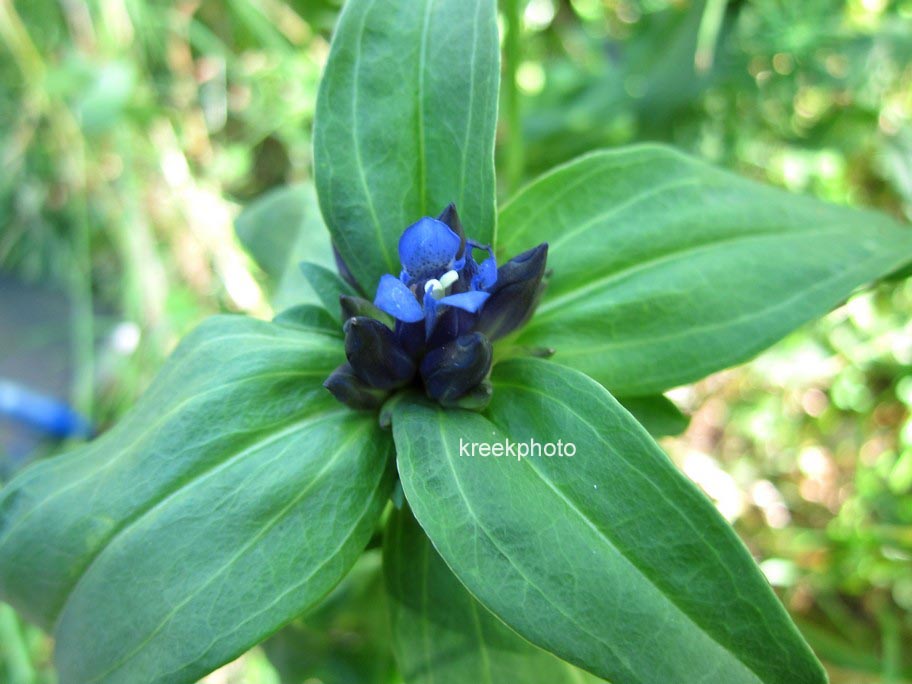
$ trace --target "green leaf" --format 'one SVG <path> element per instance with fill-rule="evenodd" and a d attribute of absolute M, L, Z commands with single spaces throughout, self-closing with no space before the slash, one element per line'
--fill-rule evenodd
<path fill-rule="evenodd" d="M 231 315 L 208 320 L 183 341 L 137 406 L 112 430 L 83 448 L 28 469 L 0 493 L 0 597 L 46 628 L 55 625 L 56 661 L 63 682 L 190 682 L 232 659 L 320 600 L 344 575 L 368 542 L 391 487 L 391 442 L 377 425 L 376 418 L 344 409 L 320 386 L 323 379 L 344 357 L 336 332 L 322 327 L 285 326 Z"/>
<path fill-rule="evenodd" d="M 824 673 L 740 540 L 707 499 L 672 464 L 644 430 L 600 385 L 578 372 L 543 360 L 523 359 L 499 364 L 493 373 L 494 399 L 484 414 L 444 410 L 415 399 L 398 403 L 393 410 L 393 425 L 402 487 L 415 515 L 450 568 L 477 599 L 528 640 L 600 676 L 623 683 L 698 682 L 805 684 L 826 682 Z M 573 457 L 486 457 L 465 455 L 472 443 L 493 445 L 508 438 L 515 442 L 574 443 Z"/>
<path fill-rule="evenodd" d="M 278 310 L 304 303 L 320 303 L 320 298 L 300 271 L 299 262 L 307 260 L 329 269 L 335 269 L 330 239 L 319 210 L 314 189 L 311 185 L 305 184 L 279 188 L 269 191 L 250 204 L 235 220 L 235 229 L 241 243 L 267 276 L 274 308 Z"/>
<path fill-rule="evenodd" d="M 858 287 L 888 273 L 912 259 L 912 231 L 882 215 L 830 205 L 741 179 L 667 148 L 638 146 L 620 150 L 591 154 L 552 172 L 528 187 L 504 208 L 500 217 L 503 253 L 509 256 L 547 240 L 550 244 L 548 267 L 554 272 L 537 313 L 520 335 L 516 344 L 554 348 L 556 361 L 583 371 L 620 396 L 653 394 L 746 360 L 802 324 L 828 311 Z"/>
<path fill-rule="evenodd" d="M 281 311 L 274 317 L 273 322 L 277 324 L 307 329 L 318 327 L 328 335 L 334 335 L 341 340 L 345 337 L 338 321 L 322 306 L 311 304 L 302 304 Z"/>
<path fill-rule="evenodd" d="M 317 101 L 314 137 L 315 172 L 320 205 L 335 243 L 361 288 L 372 294 L 381 275 L 401 271 L 396 246 L 403 230 L 424 215 L 438 215 L 450 202 L 455 202 L 468 235 L 483 243 L 493 242 L 495 219 L 495 183 L 493 155 L 499 72 L 499 57 L 495 0 L 419 0 L 407 3 L 348 0 L 339 19 Z"/>
<path fill-rule="evenodd" d="M 393 513 L 388 523 L 384 544 L 384 564 L 391 617 L 394 651 L 406 684 L 464 684 L 468 682 L 521 682 L 525 684 L 579 684 L 603 681 L 526 642 L 496 618 L 467 592 L 436 552 L 407 508 Z"/>
<path fill-rule="evenodd" d="M 678 409 L 672 401 L 662 395 L 634 397 L 627 397 L 617 398 L 620 402 L 653 437 L 660 437 L 678 435 L 686 429 L 689 423 L 689 418 Z"/>
<path fill-rule="evenodd" d="M 320 301 L 323 308 L 327 311 L 337 320 L 341 320 L 340 295 L 357 296 L 355 292 L 335 271 L 311 262 L 305 261 L 299 265 L 304 276 L 313 289 Z"/>
<path fill-rule="evenodd" d="M 379 548 L 364 552 L 346 577 L 321 604 L 302 619 L 294 621 L 260 645 L 284 683 L 325 682 L 333 684 L 390 684 L 395 667 L 390 646 L 389 628 Z"/>

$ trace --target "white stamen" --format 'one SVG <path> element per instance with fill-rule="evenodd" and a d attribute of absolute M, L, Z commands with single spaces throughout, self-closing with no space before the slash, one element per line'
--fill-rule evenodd
<path fill-rule="evenodd" d="M 434 279 L 428 280 L 425 285 L 425 292 L 431 294 L 433 298 L 439 300 L 444 297 L 448 288 L 459 279 L 459 274 L 454 270 L 450 270 L 441 276 L 440 280 Z"/>
<path fill-rule="evenodd" d="M 439 280 L 435 279 L 431 279 L 426 282 L 425 289 L 425 293 L 430 293 L 433 298 L 439 300 L 445 295 L 445 289 Z"/>
<path fill-rule="evenodd" d="M 458 273 L 454 270 L 450 270 L 441 276 L 440 281 L 440 285 L 445 289 L 449 288 L 453 284 L 457 281 L 459 277 Z"/>

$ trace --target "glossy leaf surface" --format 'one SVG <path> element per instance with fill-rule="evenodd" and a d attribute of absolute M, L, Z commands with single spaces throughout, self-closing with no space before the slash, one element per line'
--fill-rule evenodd
<path fill-rule="evenodd" d="M 393 513 L 388 523 L 384 544 L 384 565 L 391 618 L 394 651 L 406 684 L 463 684 L 467 682 L 521 682 L 525 684 L 582 684 L 602 681 L 522 639 L 474 599 L 448 568 L 410 512 L 406 508 Z"/>
<path fill-rule="evenodd" d="M 344 357 L 336 331 L 300 320 L 294 327 L 233 316 L 211 318 L 183 341 L 137 406 L 111 431 L 79 450 L 36 465 L 8 485 L 0 496 L 0 596 L 46 628 L 55 627 L 57 665 L 63 683 L 193 681 L 244 651 L 321 599 L 347 572 L 369 539 L 391 487 L 391 441 L 377 426 L 375 418 L 344 409 L 320 386 L 323 379 Z"/>
<path fill-rule="evenodd" d="M 821 668 L 737 536 L 702 493 L 678 471 L 640 425 L 599 385 L 577 372 L 546 361 L 526 359 L 499 364 L 494 370 L 494 399 L 484 414 L 442 410 L 418 399 L 398 403 L 392 418 L 402 487 L 416 517 L 456 576 L 484 605 L 528 640 L 602 677 L 622 683 L 697 682 L 817 684 L 826 680 Z M 577 450 L 572 457 L 488 457 L 466 455 L 473 443 L 501 444 L 506 438 L 519 442 L 573 442 Z"/>
<path fill-rule="evenodd" d="M 746 360 L 804 323 L 829 311 L 858 287 L 888 274 L 912 259 L 912 230 L 876 213 L 839 207 L 751 182 L 664 147 L 636 146 L 587 155 L 544 176 L 524 190 L 500 212 L 501 253 L 512 255 L 546 240 L 550 244 L 548 266 L 553 273 L 539 310 L 517 339 L 520 345 L 554 348 L 556 361 L 583 371 L 619 396 L 651 394 L 704 377 L 710 373 Z"/>
<path fill-rule="evenodd" d="M 321 209 L 339 251 L 363 289 L 372 295 L 382 274 L 400 274 L 397 241 L 405 228 L 423 216 L 437 216 L 450 202 L 455 202 L 467 234 L 484 243 L 493 241 L 495 218 L 494 143 L 499 75 L 499 56 L 495 0 L 418 0 L 406 3 L 348 0 L 339 19 L 318 97 L 314 135 L 315 173 Z"/>

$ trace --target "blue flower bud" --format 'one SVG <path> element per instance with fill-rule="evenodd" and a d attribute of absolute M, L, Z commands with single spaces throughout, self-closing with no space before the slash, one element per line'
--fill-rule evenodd
<path fill-rule="evenodd" d="M 441 347 L 429 351 L 421 362 L 420 371 L 428 396 L 445 405 L 450 405 L 471 392 L 488 377 L 491 367 L 493 354 L 491 344 L 484 335 L 476 332 L 459 337 Z"/>
<path fill-rule="evenodd" d="M 387 395 L 387 391 L 371 387 L 357 376 L 349 363 L 344 363 L 334 370 L 332 374 L 324 381 L 323 386 L 332 393 L 337 400 L 356 410 L 370 410 L 378 408 L 383 402 Z"/>
<path fill-rule="evenodd" d="M 349 319 L 344 326 L 346 356 L 356 375 L 370 386 L 378 389 L 389 390 L 401 387 L 411 381 L 415 374 L 416 366 L 415 362 L 402 347 L 391 330 L 380 322 L 373 319 L 361 316 Z"/>
<path fill-rule="evenodd" d="M 536 308 L 543 289 L 542 279 L 544 275 L 548 249 L 547 242 L 521 254 L 504 264 L 498 269 L 496 282 L 490 291 L 490 296 L 479 316 L 476 328 L 493 340 L 503 337 L 526 323 Z"/>
<path fill-rule="evenodd" d="M 350 369 L 340 369 L 329 387 L 344 401 L 360 405 L 373 404 L 376 400 L 367 390 L 393 391 L 412 383 L 423 384 L 428 396 L 447 406 L 481 409 L 490 401 L 492 388 L 487 379 L 492 363 L 491 341 L 512 332 L 530 318 L 542 293 L 548 247 L 545 243 L 498 267 L 492 247 L 468 238 L 454 204 L 448 205 L 437 219 L 425 216 L 406 228 L 399 241 L 398 250 L 402 269 L 398 276 L 390 273 L 380 276 L 373 303 L 360 297 L 342 296 L 340 302 L 345 322 L 345 347 Z M 340 262 L 341 273 L 348 271 Z M 482 251 L 488 254 L 476 261 Z"/>

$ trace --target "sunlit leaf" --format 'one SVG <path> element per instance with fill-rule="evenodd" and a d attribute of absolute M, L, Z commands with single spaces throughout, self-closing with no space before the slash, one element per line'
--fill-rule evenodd
<path fill-rule="evenodd" d="M 183 341 L 140 402 L 116 427 L 89 445 L 26 470 L 0 493 L 0 597 L 46 628 L 55 628 L 57 665 L 63 682 L 192 681 L 235 657 L 320 600 L 351 567 L 371 535 L 391 485 L 391 442 L 372 416 L 354 413 L 339 405 L 320 384 L 344 356 L 337 331 L 299 321 L 294 327 L 226 315 L 208 320 Z"/>
<path fill-rule="evenodd" d="M 494 399 L 484 414 L 442 410 L 419 399 L 403 400 L 394 408 L 393 423 L 401 482 L 414 514 L 450 568 L 477 599 L 526 639 L 600 676 L 623 683 L 695 682 L 819 684 L 826 681 L 823 671 L 738 537 L 701 492 L 675 468 L 642 427 L 599 385 L 578 372 L 546 361 L 527 359 L 503 363 L 494 368 Z M 574 443 L 574 455 L 526 457 L 468 455 L 472 444 L 503 444 L 507 438 L 517 443 Z"/>
<path fill-rule="evenodd" d="M 619 396 L 649 394 L 692 381 L 751 357 L 800 325 L 827 312 L 858 287 L 887 274 L 912 259 L 912 230 L 876 213 L 834 206 L 748 181 L 666 148 L 639 146 L 588 155 L 543 177 L 520 193 L 500 214 L 503 254 L 515 253 L 544 241 L 550 242 L 548 267 L 554 272 L 536 315 L 519 336 L 519 344 L 555 348 L 555 360 L 585 372 Z"/>
<path fill-rule="evenodd" d="M 341 255 L 364 290 L 373 293 L 381 274 L 401 271 L 396 249 L 402 230 L 422 216 L 439 214 L 451 201 L 456 203 L 467 233 L 483 243 L 494 240 L 495 200 L 493 149 L 499 76 L 499 57 L 495 0 L 419 0 L 407 3 L 349 0 L 340 16 L 318 98 L 315 126 L 315 173 L 322 212 Z"/>

